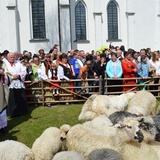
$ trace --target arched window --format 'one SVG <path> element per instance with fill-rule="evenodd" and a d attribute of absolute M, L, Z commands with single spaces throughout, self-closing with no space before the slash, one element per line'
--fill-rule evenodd
<path fill-rule="evenodd" d="M 114 1 L 111 1 L 108 5 L 107 9 L 108 23 L 108 39 L 118 39 L 118 15 L 117 6 Z"/>
<path fill-rule="evenodd" d="M 33 34 L 33 39 L 37 39 L 46 38 L 45 20 L 45 15 L 44 4 L 44 0 L 32 0 L 32 18 Z"/>
<path fill-rule="evenodd" d="M 75 20 L 76 36 L 76 40 L 86 40 L 86 12 L 84 4 L 80 1 L 76 4 L 75 9 Z"/>

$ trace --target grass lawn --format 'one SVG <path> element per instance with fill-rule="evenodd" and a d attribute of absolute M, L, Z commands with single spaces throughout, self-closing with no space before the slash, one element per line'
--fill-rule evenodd
<path fill-rule="evenodd" d="M 36 138 L 47 128 L 51 126 L 59 127 L 64 124 L 68 124 L 72 126 L 78 123 L 80 123 L 80 121 L 78 121 L 78 116 L 81 112 L 82 104 L 73 104 L 69 105 L 61 105 L 55 106 L 51 108 L 47 107 L 41 107 L 43 106 L 37 107 L 29 107 L 29 114 L 24 116 L 13 118 L 8 118 L 8 123 L 7 130 L 10 132 L 5 135 L 0 135 L 0 141 L 8 139 L 19 141 L 25 144 L 30 147 L 31 147 Z"/>
<path fill-rule="evenodd" d="M 78 120 L 79 113 L 80 115 L 81 109 L 83 104 L 72 104 L 67 106 L 65 105 L 61 105 L 55 106 L 51 108 L 45 107 L 39 106 L 41 107 L 29 107 L 29 114 L 24 116 L 14 118 L 10 118 L 8 119 L 8 123 L 7 130 L 10 132 L 5 135 L 0 135 L 0 141 L 7 140 L 5 139 L 10 139 L 22 142 L 23 143 L 30 147 L 31 147 L 36 138 L 47 128 L 51 126 L 59 127 L 64 124 L 68 124 L 72 126 L 78 123 L 82 123 Z M 159 109 L 160 105 L 160 101 L 157 101 L 157 106 Z"/>

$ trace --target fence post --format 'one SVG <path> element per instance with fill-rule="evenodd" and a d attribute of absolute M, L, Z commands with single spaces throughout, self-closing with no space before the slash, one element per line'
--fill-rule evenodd
<path fill-rule="evenodd" d="M 108 79 L 106 75 L 105 77 L 105 82 L 106 94 L 107 96 L 108 90 L 108 86 L 107 88 L 108 83 L 108 81 L 107 83 Z"/>
<path fill-rule="evenodd" d="M 102 83 L 102 76 L 100 76 L 100 80 L 99 87 L 99 95 L 101 95 Z"/>
<path fill-rule="evenodd" d="M 41 80 L 42 93 L 42 104 L 44 107 L 45 103 L 45 101 L 44 98 L 45 100 L 44 95 L 44 87 L 43 80 Z"/>

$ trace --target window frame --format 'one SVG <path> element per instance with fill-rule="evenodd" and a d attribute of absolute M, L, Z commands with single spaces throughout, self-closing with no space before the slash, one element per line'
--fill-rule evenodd
<path fill-rule="evenodd" d="M 82 0 L 81 0 L 77 1 L 77 3 L 75 4 L 74 11 L 74 22 L 75 26 L 74 24 L 75 28 L 75 39 L 77 39 L 73 42 L 78 42 L 76 41 L 84 43 L 85 42 L 89 42 L 87 39 L 87 11 L 86 6 Z M 85 37 L 84 40 L 81 36 L 78 40 L 77 36 L 77 32 L 76 21 L 76 8 L 79 3 L 81 3 L 83 5 L 84 9 L 85 13 L 84 11 L 85 17 Z"/>
<path fill-rule="evenodd" d="M 107 42 L 114 41 L 122 41 L 120 38 L 119 40 L 120 36 L 120 28 L 119 13 L 119 7 L 116 1 L 115 0 L 111 0 L 111 2 L 110 0 L 107 6 L 107 28 L 108 34 L 107 32 L 108 36 Z M 116 21 L 117 25 L 116 24 L 117 34 L 115 38 L 114 36 L 114 32 L 110 38 L 110 36 L 109 29 L 110 31 L 109 24 L 109 18 L 112 18 L 113 16 L 113 10 L 112 13 L 112 17 L 109 17 L 109 13 L 108 15 L 109 9 L 108 11 L 109 6 L 111 3 L 115 3 L 114 4 L 116 8 L 116 13 L 117 11 L 116 16 L 117 16 L 116 19 L 117 17 Z M 113 22 L 111 25 L 113 26 Z"/>
<path fill-rule="evenodd" d="M 33 9 L 32 4 L 34 0 L 29 1 L 31 2 L 30 6 L 31 20 L 31 38 L 30 42 L 44 41 L 48 41 L 48 39 L 46 37 L 46 24 L 45 9 L 45 0 L 42 0 L 43 2 L 44 7 L 43 5 L 44 9 L 43 7 L 44 16 L 43 14 L 43 20 L 44 22 L 43 21 L 44 29 L 43 27 L 44 31 L 43 30 L 44 34 L 44 38 L 43 36 L 41 37 L 40 35 L 42 34 L 38 34 L 40 33 L 40 28 L 38 31 L 39 33 L 37 34 L 40 36 L 36 37 L 34 35 L 34 31 L 33 16 Z M 40 3 L 39 0 L 36 1 L 39 3 Z M 39 9 L 39 4 L 37 8 Z M 42 15 L 42 13 L 37 13 L 40 14 Z M 40 23 L 39 21 L 38 26 Z"/>

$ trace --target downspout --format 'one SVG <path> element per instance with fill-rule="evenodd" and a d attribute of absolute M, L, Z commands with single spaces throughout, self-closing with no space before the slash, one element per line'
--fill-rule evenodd
<path fill-rule="evenodd" d="M 59 48 L 60 52 L 62 48 L 61 45 L 61 29 L 60 16 L 60 0 L 58 0 L 58 23 L 59 37 Z"/>
<path fill-rule="evenodd" d="M 71 16 L 71 0 L 69 0 L 69 4 L 70 6 L 69 10 L 70 18 L 70 35 L 71 45 L 71 49 L 73 49 L 72 38 L 72 24 L 71 19 L 72 21 Z"/>

